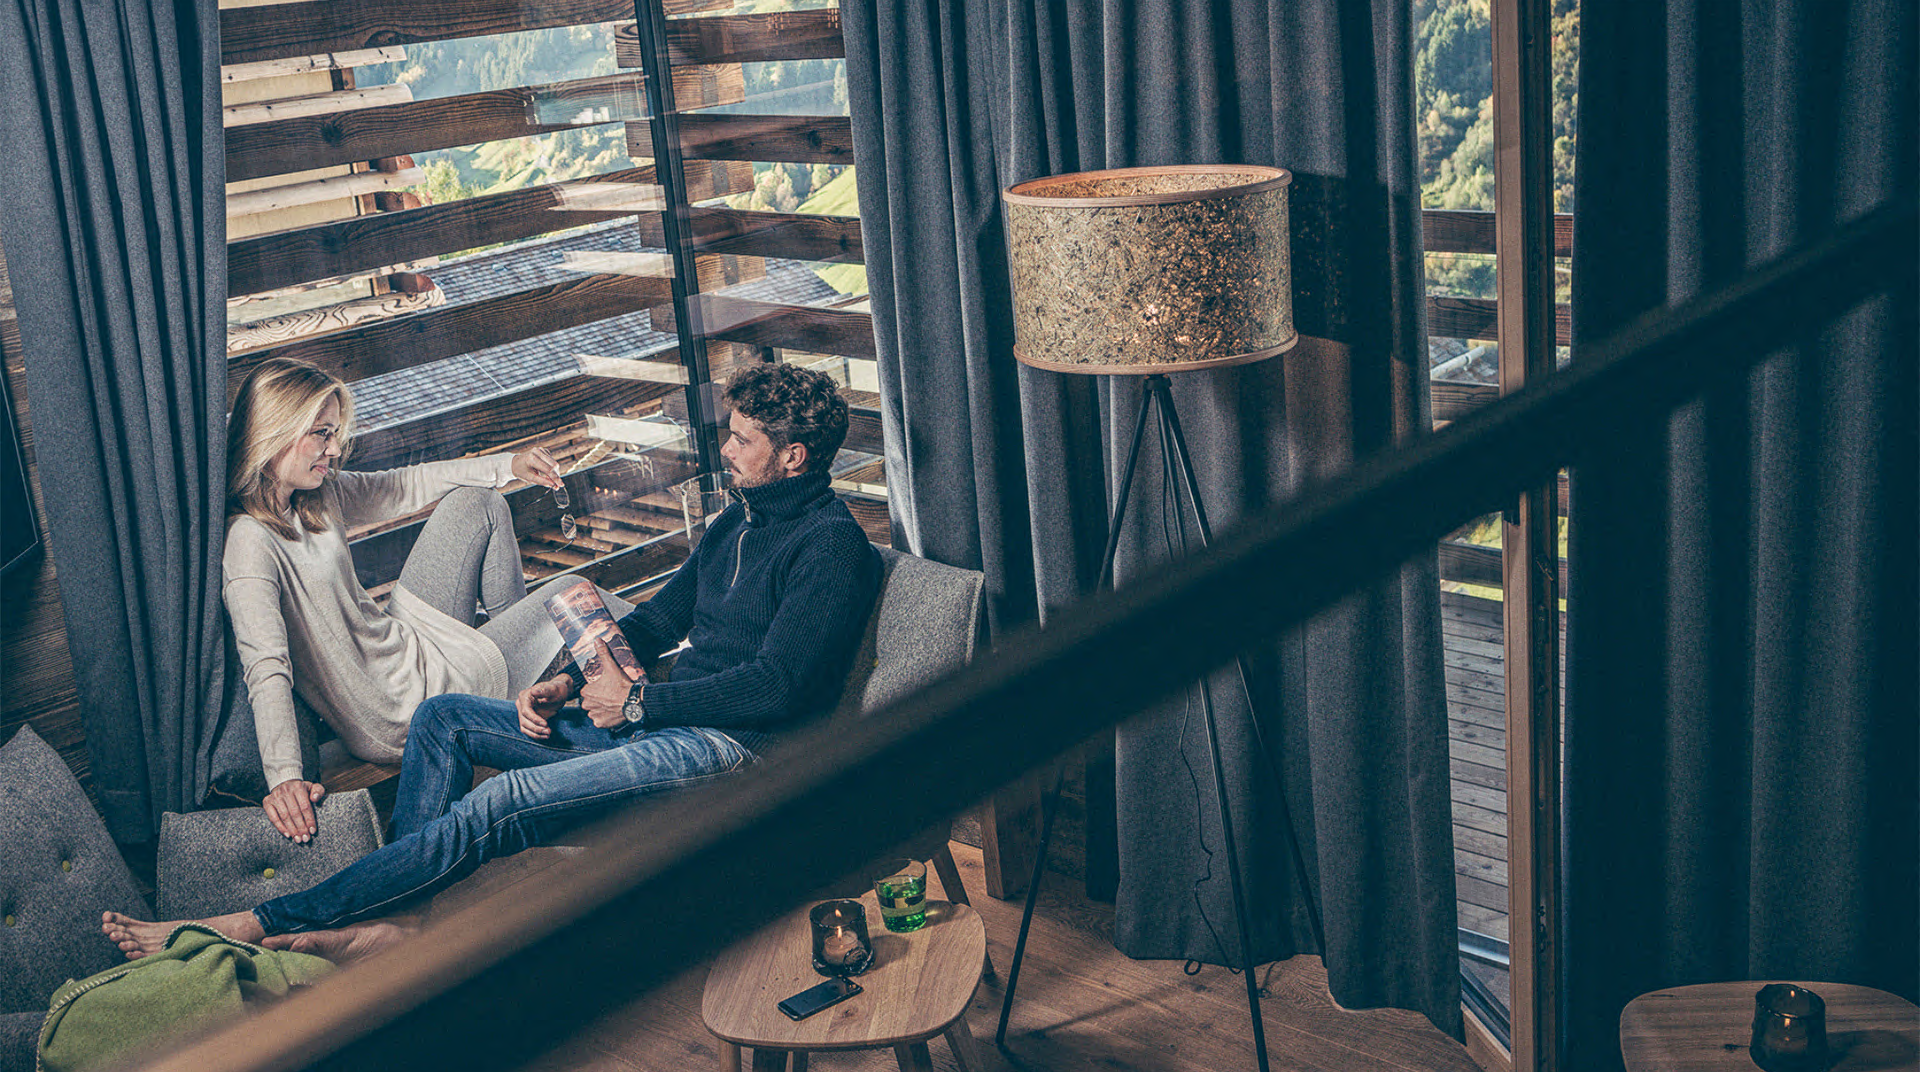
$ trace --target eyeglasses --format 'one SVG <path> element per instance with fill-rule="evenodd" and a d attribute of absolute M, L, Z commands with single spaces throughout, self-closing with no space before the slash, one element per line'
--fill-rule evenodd
<path fill-rule="evenodd" d="M 559 520 L 560 532 L 567 542 L 566 546 L 570 547 L 578 538 L 578 523 L 570 511 L 570 496 L 565 484 L 563 482 L 559 487 L 555 488 L 552 493 L 554 503 L 562 510 Z"/>

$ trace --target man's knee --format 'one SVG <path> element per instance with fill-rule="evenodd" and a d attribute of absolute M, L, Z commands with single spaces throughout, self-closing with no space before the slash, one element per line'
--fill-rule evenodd
<path fill-rule="evenodd" d="M 475 698 L 458 694 L 443 694 L 428 698 L 417 707 L 409 727 L 407 745 L 409 750 L 417 747 L 449 748 L 455 741 L 457 732 L 472 721 L 468 716 L 469 707 Z"/>

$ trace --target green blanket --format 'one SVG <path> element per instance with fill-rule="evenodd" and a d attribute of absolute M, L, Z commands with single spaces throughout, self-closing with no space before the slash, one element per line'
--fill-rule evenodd
<path fill-rule="evenodd" d="M 328 961 L 309 955 L 268 949 L 230 939 L 203 924 L 191 923 L 175 928 L 162 951 L 80 981 L 70 981 L 54 994 L 38 1043 L 39 1067 L 47 1072 L 74 1072 L 95 1066 L 136 1046 L 155 1044 L 271 1004 L 298 987 L 312 984 L 334 969 Z"/>

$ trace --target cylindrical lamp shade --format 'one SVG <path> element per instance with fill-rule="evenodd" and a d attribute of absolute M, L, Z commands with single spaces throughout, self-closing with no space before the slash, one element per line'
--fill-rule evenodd
<path fill-rule="evenodd" d="M 1254 362 L 1284 352 L 1296 343 L 1291 306 L 1287 170 L 1249 165 L 1190 165 L 1077 173 L 1023 182 L 1005 191 L 1017 358 L 1025 364 L 1064 372 L 1139 375 Z"/>

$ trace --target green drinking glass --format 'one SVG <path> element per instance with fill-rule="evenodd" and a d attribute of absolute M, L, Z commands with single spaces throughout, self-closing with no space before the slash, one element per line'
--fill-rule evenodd
<path fill-rule="evenodd" d="M 897 933 L 908 933 L 922 928 L 926 922 L 926 868 L 924 862 L 908 859 L 897 859 L 887 863 L 874 884 L 882 919 L 887 930 Z"/>

